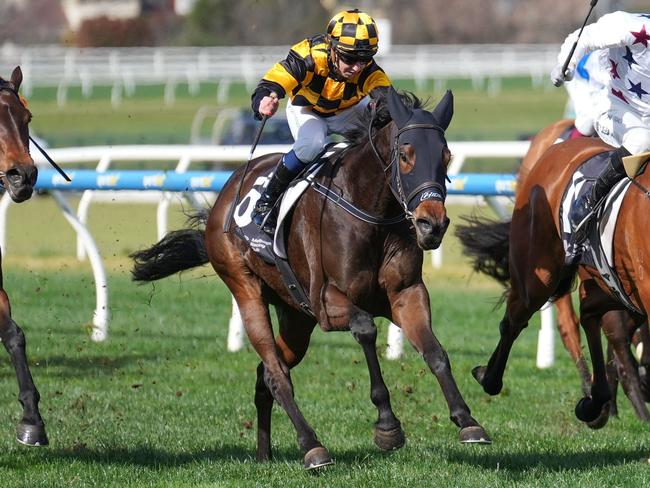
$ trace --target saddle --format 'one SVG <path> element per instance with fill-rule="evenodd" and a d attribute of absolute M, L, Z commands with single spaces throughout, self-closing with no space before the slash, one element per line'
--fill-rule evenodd
<path fill-rule="evenodd" d="M 349 144 L 345 143 L 331 144 L 326 146 L 316 159 L 316 163 L 309 167 L 291 183 L 272 212 L 277 212 L 277 224 L 273 238 L 261 230 L 250 218 L 252 210 L 269 182 L 272 170 L 268 173 L 257 178 L 252 187 L 242 198 L 235 210 L 234 215 L 235 226 L 234 231 L 247 245 L 267 263 L 277 267 L 288 290 L 303 311 L 313 315 L 308 298 L 298 281 L 288 262 L 286 251 L 286 239 L 288 234 L 289 226 L 286 222 L 288 217 L 304 192 L 311 186 L 315 184 L 315 178 L 327 163 L 333 164 L 340 159 Z"/>
<path fill-rule="evenodd" d="M 645 165 L 650 157 L 650 152 L 622 158 L 629 178 L 625 178 L 616 184 L 610 191 L 604 201 L 597 209 L 593 219 L 587 225 L 587 239 L 579 264 L 596 268 L 612 294 L 627 308 L 636 313 L 641 313 L 628 297 L 614 268 L 614 232 L 620 209 L 623 200 L 632 183 L 632 178 L 645 171 Z M 570 223 L 569 212 L 571 207 L 582 193 L 590 192 L 598 175 L 608 161 L 611 152 L 607 151 L 593 156 L 578 167 L 565 191 L 560 208 L 560 226 L 563 243 L 566 252 L 571 242 L 570 237 L 573 230 Z"/>

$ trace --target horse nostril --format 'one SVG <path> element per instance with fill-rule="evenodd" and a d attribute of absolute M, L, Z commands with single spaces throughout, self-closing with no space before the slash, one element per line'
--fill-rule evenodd
<path fill-rule="evenodd" d="M 5 176 L 10 185 L 16 187 L 20 187 L 25 185 L 34 186 L 37 180 L 38 172 L 36 166 L 30 165 L 32 166 L 23 167 L 17 166 L 12 168 L 5 173 Z"/>
<path fill-rule="evenodd" d="M 20 186 L 23 180 L 23 176 L 21 172 L 18 168 L 14 167 L 9 170 L 5 173 L 5 177 L 11 186 Z"/>
<path fill-rule="evenodd" d="M 418 219 L 417 218 L 416 223 L 421 232 L 426 235 L 427 234 L 431 234 L 433 231 L 433 227 L 430 221 L 426 219 Z"/>

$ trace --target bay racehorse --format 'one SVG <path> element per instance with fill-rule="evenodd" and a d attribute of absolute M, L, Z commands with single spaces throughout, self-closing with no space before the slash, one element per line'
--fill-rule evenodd
<path fill-rule="evenodd" d="M 324 331 L 349 330 L 362 347 L 370 373 L 371 399 L 378 411 L 374 442 L 383 450 L 399 449 L 405 441 L 401 425 L 391 408 L 388 390 L 381 375 L 376 348 L 377 331 L 373 318 L 380 315 L 398 324 L 438 380 L 449 408 L 451 420 L 459 427 L 461 443 L 490 443 L 489 437 L 470 412 L 454 380 L 446 353 L 432 332 L 429 296 L 422 278 L 423 250 L 438 248 L 449 223 L 444 203 L 446 170 L 451 157 L 444 134 L 453 114 L 453 97 L 449 91 L 432 112 L 424 109 L 416 97 L 390 89 L 373 107 L 357 131 L 349 136 L 354 142 L 337 161 L 328 161 L 316 179 L 322 192 L 309 188 L 301 197 L 291 216 L 286 244 L 288 259 L 310 304 L 311 314 L 293 300 L 276 267 L 265 262 L 236 236 L 231 226 L 224 232 L 228 211 L 234 200 L 238 181 L 242 178 L 244 192 L 277 164 L 281 154 L 258 157 L 250 173 L 245 175 L 240 167 L 226 184 L 210 212 L 205 229 L 186 229 L 173 232 L 151 248 L 133 255 L 136 263 L 133 273 L 136 280 L 151 281 L 209 261 L 237 300 L 248 338 L 262 360 L 258 368 L 255 398 L 258 432 L 257 458 L 261 461 L 271 459 L 271 411 L 274 400 L 286 411 L 296 430 L 306 469 L 330 464 L 332 459 L 297 406 L 289 371 L 304 358 L 316 322 Z M 269 314 L 269 304 L 274 304 L 279 322 L 279 335 L 274 337 Z M 347 210 L 322 195 L 325 188 L 347 203 Z M 354 206 L 369 218 L 360 219 L 348 210 Z"/>
<path fill-rule="evenodd" d="M 22 70 L 18 67 L 13 70 L 10 80 L 0 79 L 0 183 L 14 201 L 19 203 L 31 198 L 37 178 L 37 170 L 29 150 L 29 132 L 28 125 L 32 117 L 24 100 L 18 92 L 22 79 Z M 0 269 L 0 338 L 10 357 L 16 373 L 19 389 L 19 400 L 23 408 L 23 415 L 17 427 L 17 441 L 27 445 L 42 446 L 48 444 L 44 423 L 39 411 L 38 405 L 40 396 L 34 384 L 27 362 L 25 336 L 11 316 L 11 308 L 8 296 L 4 286 Z"/>
<path fill-rule="evenodd" d="M 607 316 L 604 320 L 603 327 L 607 341 L 607 375 L 613 397 L 610 403 L 610 414 L 617 415 L 616 394 L 619 375 L 623 380 L 623 387 L 632 404 L 637 415 L 642 420 L 648 420 L 648 413 L 644 399 L 650 399 L 650 380 L 645 371 L 650 368 L 650 335 L 647 322 L 638 324 L 632 316 L 622 310 L 619 314 Z M 561 339 L 575 363 L 581 378 L 583 393 L 588 396 L 590 389 L 591 375 L 582 352 L 578 318 L 569 292 L 562 296 L 556 297 L 554 303 L 558 312 L 557 321 Z M 546 126 L 532 139 L 530 147 L 523 159 L 517 177 L 517 186 L 522 188 L 524 180 L 550 146 L 568 139 L 573 125 L 573 119 L 563 119 Z M 636 360 L 630 353 L 630 349 L 632 338 L 636 345 L 645 341 L 646 348 L 641 347 L 640 361 L 642 366 L 637 367 Z M 638 375 L 632 373 L 633 368 L 637 370 L 641 379 L 641 384 L 634 384 Z M 588 273 L 586 279 L 590 279 Z"/>
<path fill-rule="evenodd" d="M 573 360 L 579 373 L 584 394 L 588 394 L 591 380 L 591 376 L 582 351 L 579 327 L 579 321 L 574 309 L 570 292 L 553 301 L 557 311 L 557 326 L 562 342 Z M 517 176 L 517 188 L 521 188 L 525 179 L 547 149 L 568 133 L 574 125 L 573 119 L 562 119 L 547 126 L 537 133 L 531 141 L 529 148 L 522 161 Z"/>
<path fill-rule="evenodd" d="M 475 265 L 507 284 L 506 310 L 500 325 L 500 340 L 487 365 L 475 367 L 473 375 L 487 393 L 494 395 L 501 391 L 506 364 L 512 345 L 532 316 L 547 300 L 564 295 L 570 290 L 578 268 L 564 264 L 565 252 L 561 236 L 560 211 L 563 196 L 578 166 L 593 156 L 614 149 L 597 139 L 583 137 L 551 146 L 533 167 L 517 192 L 511 222 L 493 222 L 477 219 L 457 229 L 466 253 L 475 258 Z M 609 405 L 612 395 L 608 384 L 600 337 L 601 322 L 609 339 L 625 335 L 622 313 L 631 315 L 636 325 L 646 319 L 650 304 L 650 285 L 643 279 L 648 275 L 650 264 L 650 243 L 643 235 L 647 214 L 648 194 L 639 189 L 650 187 L 650 173 L 646 172 L 636 178 L 623 200 L 613 236 L 614 268 L 630 301 L 641 313 L 627 311 L 621 300 L 613 298 L 602 277 L 594 267 L 582 266 L 580 290 L 580 320 L 588 341 L 593 371 L 590 393 L 578 402 L 575 411 L 577 417 L 595 427 L 603 426 L 609 414 Z M 626 385 L 622 376 L 625 390 L 641 383 L 636 368 L 631 368 L 629 375 L 637 375 L 633 385 Z M 616 356 L 618 361 L 630 360 L 629 339 L 627 349 Z"/>

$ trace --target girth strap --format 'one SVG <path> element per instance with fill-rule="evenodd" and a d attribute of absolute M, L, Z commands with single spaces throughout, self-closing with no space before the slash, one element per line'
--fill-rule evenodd
<path fill-rule="evenodd" d="M 315 316 L 311 308 L 308 296 L 303 289 L 287 260 L 275 255 L 275 264 L 281 275 L 281 277 L 286 287 L 294 301 L 298 304 L 302 311 L 312 316 Z"/>

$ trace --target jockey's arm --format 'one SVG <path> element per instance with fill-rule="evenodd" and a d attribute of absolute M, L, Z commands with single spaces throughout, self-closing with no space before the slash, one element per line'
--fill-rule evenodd
<path fill-rule="evenodd" d="M 309 54 L 309 45 L 307 39 L 292 47 L 287 57 L 283 60 L 275 64 L 264 76 L 256 88 L 252 95 L 252 108 L 256 118 L 260 119 L 262 115 L 273 115 L 277 109 L 278 105 L 278 100 L 284 97 L 287 93 L 291 93 L 305 78 L 308 70 L 308 65 L 305 57 Z M 272 92 L 276 94 L 276 98 L 271 96 Z"/>
<path fill-rule="evenodd" d="M 583 31 L 578 42 L 576 49 L 568 66 L 568 70 L 572 73 L 580 59 L 585 55 L 596 50 L 631 45 L 634 41 L 634 36 L 630 33 L 636 30 L 640 31 L 643 27 L 644 23 L 637 15 L 619 11 L 604 15 L 596 22 L 586 26 Z M 579 33 L 579 29 L 569 35 L 563 43 L 557 58 L 558 65 L 562 65 L 568 56 Z"/>

